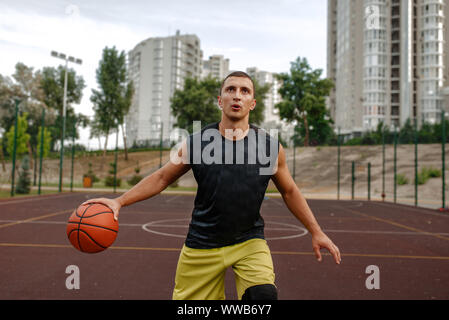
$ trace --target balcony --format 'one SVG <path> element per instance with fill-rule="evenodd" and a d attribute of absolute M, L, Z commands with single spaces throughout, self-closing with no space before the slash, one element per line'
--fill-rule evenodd
<path fill-rule="evenodd" d="M 400 32 L 398 31 L 393 31 L 391 35 L 391 37 L 392 43 L 400 41 Z"/>
<path fill-rule="evenodd" d="M 400 59 L 398 54 L 397 56 L 392 56 L 391 60 L 391 64 L 392 66 L 397 65 L 401 64 L 400 63 Z"/>

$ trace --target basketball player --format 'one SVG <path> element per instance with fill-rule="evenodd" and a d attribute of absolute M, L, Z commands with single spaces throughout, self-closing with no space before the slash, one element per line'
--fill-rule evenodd
<path fill-rule="evenodd" d="M 264 236 L 264 223 L 259 211 L 270 179 L 274 182 L 289 210 L 305 226 L 312 236 L 312 247 L 318 261 L 322 260 L 320 249 L 328 249 L 337 265 L 342 261 L 338 247 L 323 233 L 305 199 L 294 182 L 288 170 L 284 148 L 275 139 L 263 131 L 249 124 L 249 114 L 256 106 L 253 81 L 245 72 L 233 72 L 224 79 L 218 98 L 218 104 L 222 112 L 221 121 L 208 126 L 190 136 L 180 149 L 177 156 L 184 161 L 170 161 L 159 170 L 145 178 L 131 189 L 117 198 L 113 199 L 102 198 L 89 200 L 84 203 L 100 202 L 108 206 L 113 210 L 115 219 L 118 219 L 120 208 L 149 198 L 158 194 L 192 168 L 198 184 L 197 194 L 187 237 L 180 254 L 176 272 L 173 299 L 203 300 L 208 299 L 225 299 L 224 290 L 225 271 L 228 267 L 232 267 L 235 277 L 238 298 L 244 300 L 277 300 L 277 292 L 271 254 Z M 270 155 L 264 158 L 259 156 L 269 149 Z"/>

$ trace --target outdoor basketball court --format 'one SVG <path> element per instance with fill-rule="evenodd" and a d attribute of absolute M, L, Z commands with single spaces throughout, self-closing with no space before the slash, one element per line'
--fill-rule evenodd
<path fill-rule="evenodd" d="M 163 194 L 122 209 L 119 220 L 120 227 L 116 241 L 109 249 L 97 254 L 81 253 L 72 247 L 66 236 L 66 223 L 73 210 L 86 199 L 103 196 L 113 198 L 114 194 L 76 193 L 64 193 L 46 196 L 0 200 L 0 299 L 127 299 L 150 300 L 171 299 L 178 256 L 187 232 L 194 199 L 194 195 L 176 194 Z M 379 202 L 322 200 L 307 200 L 322 228 L 341 250 L 342 265 L 336 265 L 331 255 L 325 254 L 321 263 L 317 262 L 311 247 L 311 235 L 287 209 L 281 198 L 269 195 L 263 203 L 261 212 L 266 224 L 266 237 L 272 253 L 275 268 L 279 299 L 288 300 L 331 299 L 449 299 L 449 214 L 427 209 Z M 65 271 L 68 266 L 76 266 L 79 270 L 80 288 L 69 290 L 66 286 L 66 279 L 71 275 Z M 226 299 L 236 299 L 232 271 L 228 270 L 226 281 Z M 376 275 L 380 289 L 368 289 L 366 283 L 372 283 Z M 372 270 L 377 267 L 377 275 Z"/>

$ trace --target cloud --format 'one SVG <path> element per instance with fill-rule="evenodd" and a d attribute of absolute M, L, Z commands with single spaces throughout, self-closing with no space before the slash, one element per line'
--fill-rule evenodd
<path fill-rule="evenodd" d="M 129 51 L 142 41 L 150 37 L 172 35 L 179 29 L 182 34 L 191 33 L 199 36 L 205 60 L 211 54 L 221 54 L 230 59 L 230 68 L 244 70 L 248 67 L 255 66 L 262 70 L 277 72 L 288 72 L 291 62 L 299 56 L 307 57 L 313 68 L 326 68 L 326 0 L 282 0 L 278 1 L 264 0 L 230 1 L 224 2 L 201 0 L 182 1 L 168 0 L 162 2 L 137 0 L 130 2 L 114 0 L 98 0 L 94 1 L 80 0 L 65 1 L 53 0 L 40 1 L 24 0 L 18 1 L 4 0 L 0 5 L 0 74 L 9 76 L 14 70 L 14 65 L 19 61 L 33 67 L 37 70 L 45 66 L 56 66 L 64 62 L 49 55 L 51 50 L 59 51 L 83 60 L 83 64 L 74 66 L 75 71 L 83 76 L 88 87 L 84 91 L 82 103 L 75 107 L 77 112 L 89 115 L 93 114 L 89 100 L 91 89 L 96 87 L 95 71 L 100 60 L 103 48 L 115 46 L 119 50 Z"/>

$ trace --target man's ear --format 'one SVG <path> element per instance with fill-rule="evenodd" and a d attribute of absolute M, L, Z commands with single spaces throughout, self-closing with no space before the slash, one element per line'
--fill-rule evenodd
<path fill-rule="evenodd" d="M 222 109 L 222 103 L 221 96 L 217 96 L 218 105 L 219 109 L 223 110 Z"/>
<path fill-rule="evenodd" d="M 251 111 L 254 110 L 254 109 L 256 105 L 256 101 L 257 100 L 253 99 L 253 102 L 251 107 L 250 108 Z"/>

